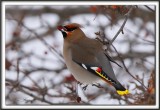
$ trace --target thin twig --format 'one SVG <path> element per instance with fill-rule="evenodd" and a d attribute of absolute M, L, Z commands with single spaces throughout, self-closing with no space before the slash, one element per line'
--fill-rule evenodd
<path fill-rule="evenodd" d="M 123 35 L 123 29 L 130 15 L 130 14 L 134 7 L 132 5 L 131 7 L 127 13 L 125 14 L 125 18 L 123 24 L 122 25 L 116 34 L 110 42 L 109 42 L 107 50 L 108 50 L 109 46 L 112 45 L 112 44 L 116 38 L 117 38 L 121 31 Z"/>
<path fill-rule="evenodd" d="M 126 72 L 133 78 L 137 81 L 146 89 L 148 89 L 144 84 L 131 74 L 127 67 L 126 66 L 122 58 L 115 47 L 112 45 L 112 46 L 118 55 L 124 67 Z"/>
<path fill-rule="evenodd" d="M 149 6 L 145 5 L 144 5 L 146 8 L 153 12 L 155 12 L 155 10 L 151 9 Z"/>
<path fill-rule="evenodd" d="M 20 59 L 17 59 L 17 83 L 19 79 L 19 72 L 20 74 L 19 65 Z"/>
<path fill-rule="evenodd" d="M 54 105 L 54 103 L 52 103 L 52 102 L 45 99 L 42 97 L 41 99 L 40 97 L 35 95 L 31 93 L 26 91 L 27 90 L 21 89 L 21 93 L 22 92 L 32 97 L 37 100 L 44 102 L 51 105 Z"/>
<path fill-rule="evenodd" d="M 62 55 L 58 54 L 57 50 L 48 44 L 43 38 L 39 37 L 39 35 L 35 32 L 27 27 L 23 24 L 23 25 L 26 29 L 34 34 L 38 39 L 44 43 L 44 45 L 46 45 L 50 51 L 54 54 L 54 52 L 56 56 L 57 55 L 62 63 L 64 63 L 64 61 Z"/>
<path fill-rule="evenodd" d="M 124 67 L 126 72 L 133 78 L 139 82 L 146 90 L 148 88 L 141 82 L 131 74 L 129 70 L 127 68 L 124 62 L 122 57 L 121 56 L 118 52 L 116 48 L 115 48 L 113 44 L 111 44 L 114 49 L 118 55 L 119 59 L 120 59 Z M 98 39 L 102 44 L 104 42 L 100 40 L 102 39 Z M 99 33 L 98 36 L 101 36 Z M 108 40 L 107 37 L 106 39 Z M 107 47 L 107 49 L 108 49 L 108 48 Z"/>

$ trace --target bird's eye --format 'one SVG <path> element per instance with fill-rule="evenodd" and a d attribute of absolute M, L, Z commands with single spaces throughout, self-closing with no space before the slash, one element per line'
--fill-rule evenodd
<path fill-rule="evenodd" d="M 68 31 L 72 31 L 76 29 L 77 29 L 77 27 L 71 28 L 66 27 L 68 26 L 64 26 L 67 30 Z"/>

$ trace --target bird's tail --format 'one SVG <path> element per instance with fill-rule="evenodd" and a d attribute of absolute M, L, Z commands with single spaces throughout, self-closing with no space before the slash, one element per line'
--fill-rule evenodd
<path fill-rule="evenodd" d="M 129 90 L 125 89 L 120 83 L 113 83 L 113 85 L 115 88 L 118 94 L 122 96 L 125 95 L 129 94 Z"/>

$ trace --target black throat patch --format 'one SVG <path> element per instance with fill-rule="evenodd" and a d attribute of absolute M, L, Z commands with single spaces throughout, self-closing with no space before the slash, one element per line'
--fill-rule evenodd
<path fill-rule="evenodd" d="M 67 36 L 67 33 L 66 32 L 62 32 L 64 40 Z"/>

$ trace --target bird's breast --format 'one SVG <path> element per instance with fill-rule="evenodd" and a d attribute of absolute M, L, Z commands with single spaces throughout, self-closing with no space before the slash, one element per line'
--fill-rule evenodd
<path fill-rule="evenodd" d="M 76 80 L 82 83 L 89 84 L 91 84 L 95 82 L 100 79 L 100 78 L 95 75 L 92 73 L 91 73 L 85 69 L 83 68 L 75 62 L 72 60 L 72 56 L 70 48 L 69 50 L 68 48 L 66 52 L 66 49 L 64 49 L 63 53 L 65 62 L 66 62 L 67 67 L 71 73 L 75 78 Z"/>

